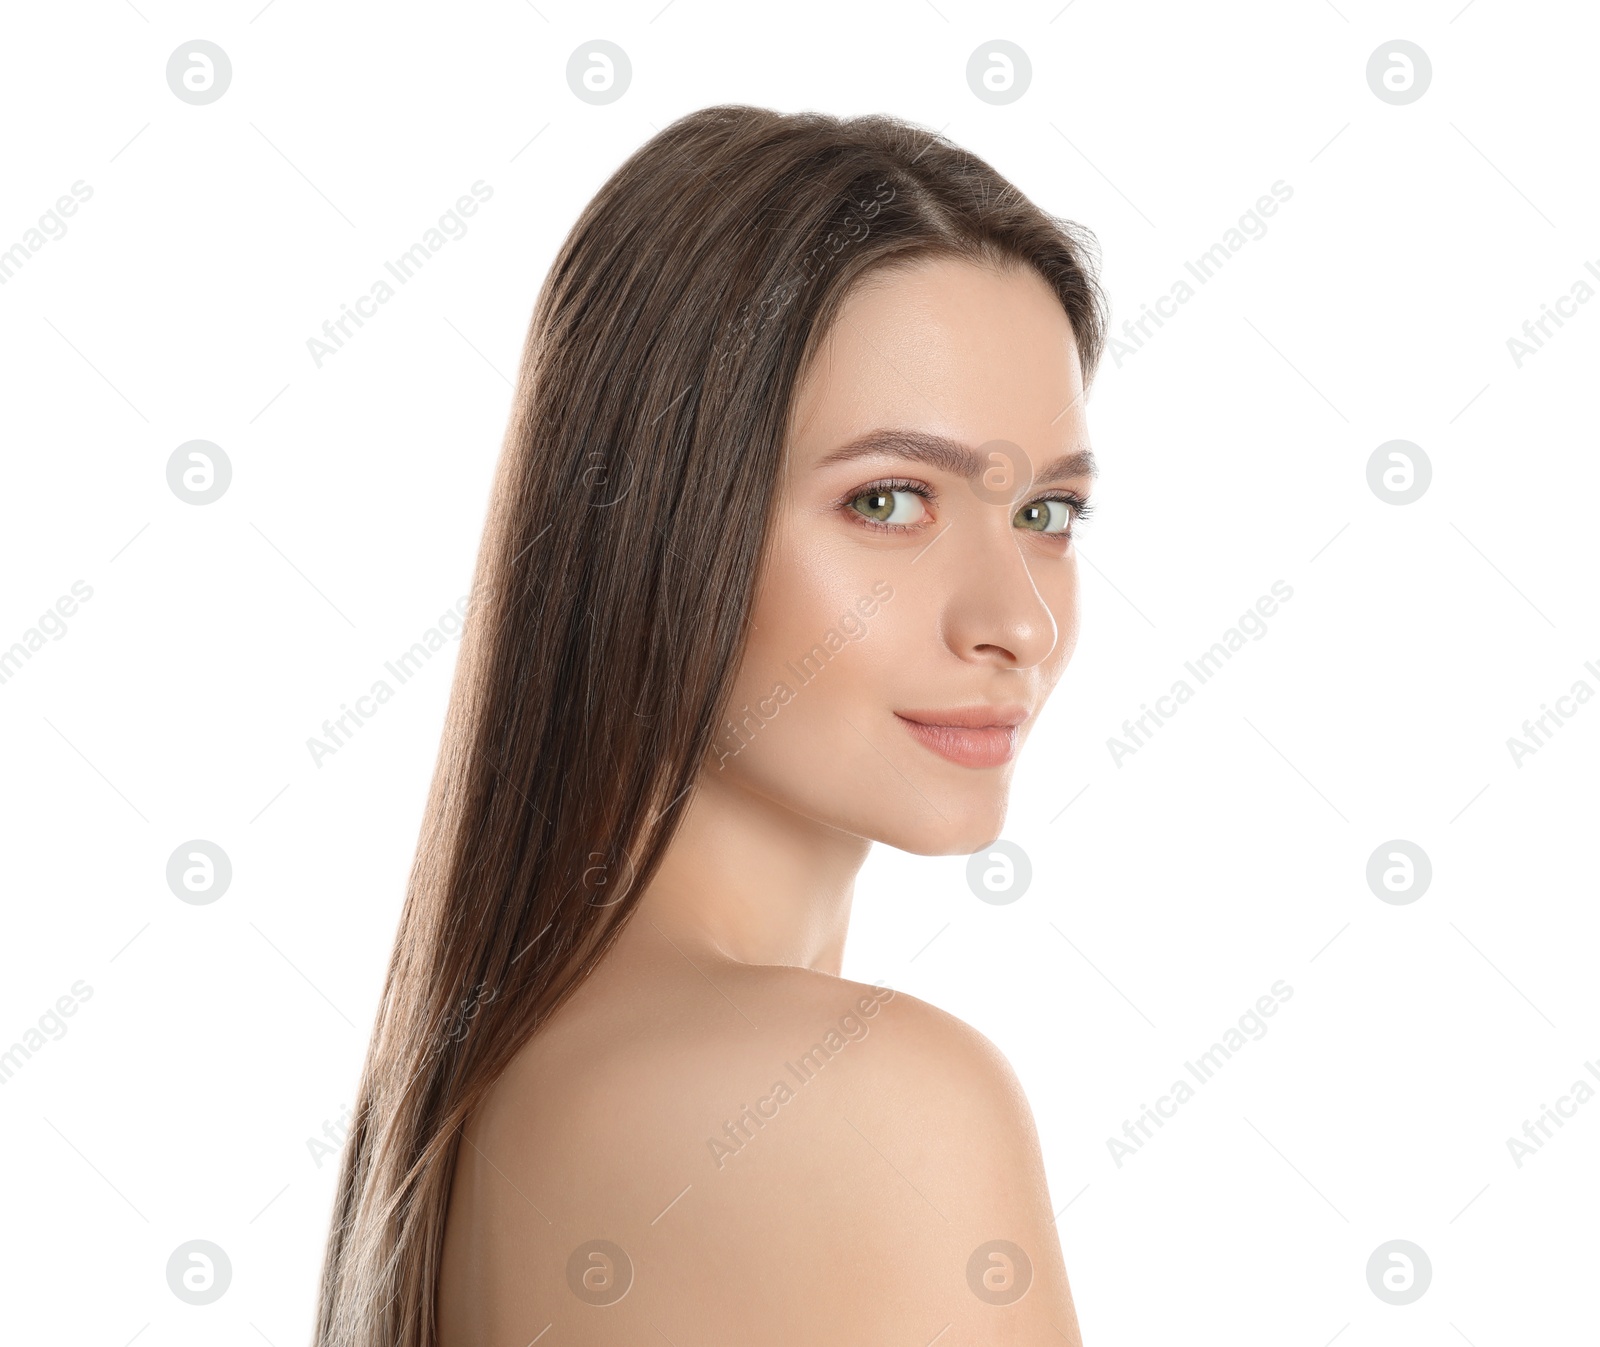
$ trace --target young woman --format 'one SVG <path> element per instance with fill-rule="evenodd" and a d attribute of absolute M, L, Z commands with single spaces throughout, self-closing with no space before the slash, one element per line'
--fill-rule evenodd
<path fill-rule="evenodd" d="M 720 106 L 683 117 L 634 153 L 580 215 L 541 292 L 525 348 L 426 820 L 343 1164 L 318 1316 L 319 1347 L 508 1347 L 635 1343 L 1079 1343 L 1030 1108 L 1002 1054 L 972 1028 L 909 995 L 839 977 L 855 877 L 874 840 L 920 855 L 972 854 L 1001 834 L 1013 758 L 1071 655 L 1077 634 L 1074 532 L 1094 475 L 1082 405 L 1107 322 L 1088 231 L 1045 214 L 984 162 L 906 123 Z"/>

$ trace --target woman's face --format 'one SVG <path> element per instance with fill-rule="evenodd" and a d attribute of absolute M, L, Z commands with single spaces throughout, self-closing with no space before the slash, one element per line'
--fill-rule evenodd
<path fill-rule="evenodd" d="M 749 644 L 708 774 L 835 829 L 921 854 L 970 854 L 1000 836 L 1015 755 L 1074 650 L 1077 632 L 1077 568 L 1071 533 L 1092 481 L 1079 360 L 1070 323 L 1050 287 L 1030 269 L 1000 271 L 943 257 L 872 274 L 853 291 L 798 393 L 769 564 L 758 591 Z"/>

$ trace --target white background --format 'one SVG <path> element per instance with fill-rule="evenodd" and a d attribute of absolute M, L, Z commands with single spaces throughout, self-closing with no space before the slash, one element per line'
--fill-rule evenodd
<path fill-rule="evenodd" d="M 1495 1344 L 1592 1341 L 1600 1100 L 1587 1103 L 1518 1167 L 1506 1141 L 1600 1062 L 1593 848 L 1600 704 L 1591 701 L 1519 765 L 1506 740 L 1580 678 L 1596 689 L 1594 374 L 1600 303 L 1586 304 L 1518 367 L 1506 342 L 1600 262 L 1594 9 L 1577 4 L 1133 3 L 611 4 L 332 5 L 105 3 L 8 7 L 0 56 L 0 249 L 11 247 L 79 179 L 94 195 L 0 287 L 4 515 L 0 647 L 16 642 L 78 580 L 94 594 L 0 689 L 5 938 L 0 945 L 0 1048 L 23 1037 L 80 980 L 93 994 L 0 1088 L 7 1341 L 91 1344 L 305 1342 L 336 1168 L 306 1145 L 351 1103 L 438 742 L 453 643 L 320 768 L 305 743 L 465 594 L 520 348 L 539 283 L 572 218 L 622 159 L 673 117 L 713 102 L 897 114 L 942 132 L 1099 237 L 1117 324 L 1136 318 L 1281 179 L 1293 197 L 1143 348 L 1105 361 L 1089 404 L 1102 510 L 1084 537 L 1084 628 L 1076 658 L 1021 760 L 1006 836 L 1032 858 L 1031 888 L 1003 907 L 973 897 L 962 860 L 875 852 L 861 878 L 846 974 L 899 987 L 974 1022 L 1010 1056 L 1034 1105 L 1085 1341 L 1093 1347 L 1161 1342 Z M 459 237 L 319 369 L 305 344 L 480 178 L 494 193 Z M 1137 753 L 1116 762 L 1106 742 L 1280 579 L 1294 598 Z M 1120 1166 L 1107 1144 L 1280 978 L 1294 990 L 1268 1027 Z M 164 476 L 174 447 L 199 437 L 226 449 L 234 480 L 214 505 L 180 502 Z M 234 1269 L 226 1295 L 196 1308 L 167 1288 L 167 1256 L 191 1238 L 221 1245 Z M 586 105 L 566 85 L 568 55 L 598 37 L 629 53 L 633 83 L 612 105 Z M 192 107 L 167 88 L 168 55 L 195 37 L 221 45 L 234 70 L 222 99 Z M 233 883 L 212 905 L 180 903 L 165 881 L 168 856 L 197 837 L 228 853 Z M 1004 107 L 975 98 L 964 75 L 972 51 L 1000 37 L 1029 53 L 1032 85 Z M 1391 106 L 1367 86 L 1368 56 L 1396 37 L 1427 51 L 1433 80 L 1419 101 Z M 1365 880 L 1369 855 L 1393 838 L 1425 850 L 1434 878 L 1416 902 L 1380 902 Z M 1396 1238 L 1427 1251 L 1432 1282 L 1412 1305 L 1388 1305 L 1368 1288 L 1368 1257 Z M 1419 444 L 1433 466 L 1426 494 L 1398 507 L 1368 487 L 1367 459 L 1392 438 Z"/>

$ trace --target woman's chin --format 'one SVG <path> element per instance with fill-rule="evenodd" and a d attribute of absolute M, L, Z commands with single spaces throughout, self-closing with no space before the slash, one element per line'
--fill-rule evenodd
<path fill-rule="evenodd" d="M 949 802 L 940 802 L 937 812 L 924 808 L 916 818 L 898 819 L 873 833 L 874 839 L 908 853 L 927 856 L 972 855 L 997 839 L 1004 829 L 1008 792 L 1002 789 L 993 794 L 975 798 L 954 810 Z"/>

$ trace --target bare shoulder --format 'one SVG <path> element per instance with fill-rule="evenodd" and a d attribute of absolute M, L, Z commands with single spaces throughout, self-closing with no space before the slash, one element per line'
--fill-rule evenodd
<path fill-rule="evenodd" d="M 761 984 L 758 998 L 774 1045 L 784 1049 L 771 1093 L 784 1097 L 775 1087 L 782 1082 L 797 1096 L 808 1091 L 851 1132 L 879 1124 L 890 1138 L 962 1173 L 1024 1178 L 1025 1163 L 1039 1154 L 1031 1110 L 1012 1066 L 995 1044 L 968 1023 L 925 1001 L 880 984 L 862 984 L 800 969 L 763 969 L 752 980 Z M 982 1139 L 1013 1144 L 971 1147 Z"/>
<path fill-rule="evenodd" d="M 954 1325 L 951 1341 L 1079 1342 L 1031 1111 L 1009 1062 L 987 1038 L 961 1020 L 904 992 L 796 968 L 714 964 L 663 977 L 642 1000 L 602 995 L 515 1062 L 465 1136 L 445 1255 L 460 1297 L 474 1268 L 485 1327 L 475 1342 L 528 1341 L 548 1323 L 560 1323 L 564 1342 L 614 1341 L 628 1319 L 623 1336 L 722 1339 L 744 1334 L 767 1342 L 929 1340 Z"/>

